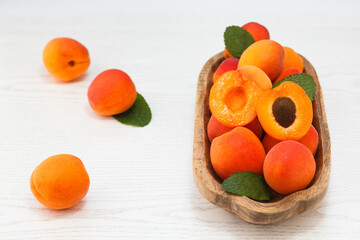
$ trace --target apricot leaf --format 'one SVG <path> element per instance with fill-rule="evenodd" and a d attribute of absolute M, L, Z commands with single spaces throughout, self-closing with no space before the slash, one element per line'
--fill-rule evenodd
<path fill-rule="evenodd" d="M 230 26 L 228 27 L 227 27 L 224 33 L 224 38 L 225 46 L 228 51 L 232 56 L 239 59 L 242 54 L 249 46 L 255 42 L 254 38 L 252 36 L 249 32 L 242 28 L 238 26 Z"/>
<path fill-rule="evenodd" d="M 295 83 L 302 87 L 310 99 L 312 101 L 313 101 L 316 91 L 316 84 L 312 76 L 308 74 L 304 73 L 299 73 L 301 74 L 294 74 L 287 77 L 274 84 L 273 87 L 274 88 L 278 86 L 284 82 L 286 82 L 290 81 Z"/>
<path fill-rule="evenodd" d="M 252 172 L 243 171 L 241 172 L 237 172 L 233 174 L 228 178 L 224 180 L 222 184 L 222 188 L 228 192 L 238 195 L 242 196 L 246 196 L 255 200 L 262 201 L 269 201 L 271 198 L 271 194 L 269 189 L 265 182 L 264 178 L 261 176 Z"/>
<path fill-rule="evenodd" d="M 113 116 L 116 120 L 124 124 L 129 125 L 140 127 L 144 127 L 144 126 L 148 125 L 151 120 L 152 116 L 149 106 L 142 95 L 139 93 L 137 93 L 137 97 L 134 103 L 130 109 L 123 113 L 119 114 Z"/>

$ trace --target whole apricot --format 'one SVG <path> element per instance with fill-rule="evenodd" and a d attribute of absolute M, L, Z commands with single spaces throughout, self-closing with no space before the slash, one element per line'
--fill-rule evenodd
<path fill-rule="evenodd" d="M 210 149 L 210 157 L 213 168 L 219 177 L 224 180 L 236 172 L 243 171 L 250 171 L 262 175 L 263 173 L 263 164 L 265 157 L 265 151 L 258 137 L 250 130 L 244 127 L 238 127 L 220 136 L 213 139 Z"/>
<path fill-rule="evenodd" d="M 134 84 L 130 77 L 124 72 L 120 70 L 115 69 L 111 69 L 103 72 L 96 76 L 90 85 L 88 89 L 88 100 L 90 105 L 95 112 L 101 115 L 109 116 L 119 114 L 129 109 L 134 103 L 136 99 L 137 95 L 136 89 Z"/>
<path fill-rule="evenodd" d="M 293 140 L 287 140 L 277 144 L 270 150 L 266 156 L 263 169 L 266 182 L 272 189 L 279 193 L 284 195 L 292 193 L 296 191 L 304 189 L 309 185 L 315 174 L 316 166 L 315 160 L 310 150 L 302 144 Z"/>
<path fill-rule="evenodd" d="M 70 81 L 75 79 L 79 77 L 86 72 L 90 64 L 89 52 L 86 47 L 79 42 L 73 39 L 69 38 L 56 38 L 48 42 L 43 51 L 43 61 L 46 68 L 50 74 L 59 79 L 63 81 Z"/>
<path fill-rule="evenodd" d="M 83 198 L 84 198 L 88 191 L 90 182 L 88 174 L 81 160 L 73 155 L 65 154 L 58 154 L 60 155 L 55 155 L 48 158 L 42 162 L 36 167 L 31 176 L 30 183 L 31 191 L 39 202 L 48 208 L 53 209 L 62 209 L 69 208 L 75 205 Z"/>
<path fill-rule="evenodd" d="M 280 73 L 282 69 L 284 61 L 284 57 L 285 53 L 284 48 L 278 43 L 272 40 L 263 40 L 256 42 L 249 46 L 243 53 L 240 58 L 238 67 L 240 68 L 245 65 L 252 65 L 257 67 L 264 71 L 268 76 L 270 80 L 274 80 Z"/>
<path fill-rule="evenodd" d="M 250 22 L 242 26 L 242 28 L 248 31 L 253 37 L 255 41 L 256 42 L 261 40 L 270 39 L 270 35 L 269 32 L 266 27 L 258 23 L 254 22 Z"/>

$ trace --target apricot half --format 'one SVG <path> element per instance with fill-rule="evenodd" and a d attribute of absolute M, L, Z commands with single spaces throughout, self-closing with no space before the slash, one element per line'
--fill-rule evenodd
<path fill-rule="evenodd" d="M 71 207 L 78 203 L 88 192 L 90 181 L 86 170 L 81 160 L 75 156 L 67 154 L 58 154 L 60 155 L 55 155 L 48 158 L 42 162 L 36 167 L 31 176 L 30 183 L 31 191 L 39 202 L 48 208 L 53 209 L 63 209 Z"/>
<path fill-rule="evenodd" d="M 212 113 L 219 122 L 227 127 L 234 127 L 243 126 L 251 122 L 256 116 L 256 102 L 262 91 L 258 84 L 254 81 L 244 81 L 239 73 L 235 71 L 229 71 L 225 73 L 215 82 L 210 91 L 209 102 L 210 109 Z"/>
<path fill-rule="evenodd" d="M 59 79 L 63 81 L 70 81 L 75 79 L 79 77 L 86 72 L 90 64 L 89 52 L 86 47 L 79 42 L 73 39 L 69 38 L 56 38 L 48 42 L 43 51 L 43 61 L 46 68 L 50 74 Z"/>
<path fill-rule="evenodd" d="M 274 138 L 280 140 L 288 140 L 286 139 L 298 140 L 305 136 L 311 125 L 313 117 L 313 113 L 312 104 L 309 98 L 303 89 L 295 83 L 291 82 L 285 82 L 275 88 L 264 90 L 261 94 L 256 105 L 256 112 L 259 120 L 265 132 Z"/>

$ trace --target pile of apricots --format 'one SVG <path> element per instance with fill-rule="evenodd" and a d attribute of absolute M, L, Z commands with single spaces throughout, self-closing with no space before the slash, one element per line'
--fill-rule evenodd
<path fill-rule="evenodd" d="M 75 156 L 68 154 L 57 154 L 46 159 L 37 166 L 33 172 L 30 179 L 30 187 L 33 194 L 38 201 L 49 209 L 65 209 L 74 206 L 87 194 L 90 183 L 90 179 L 84 165 L 80 159 Z M 124 112 L 131 108 L 137 97 L 137 92 L 134 84 L 130 77 L 123 71 L 116 69 L 110 69 L 102 72 L 93 80 L 88 89 L 87 94 L 90 107 L 98 114 L 107 116 L 116 115 Z M 68 38 L 56 38 L 47 43 L 43 52 L 43 61 L 46 68 L 51 75 L 63 82 L 73 81 L 83 75 L 87 70 L 90 64 L 90 60 L 89 53 L 86 47 L 76 40 Z"/>
<path fill-rule="evenodd" d="M 273 89 L 273 84 L 290 75 L 303 73 L 303 60 L 292 48 L 285 47 L 270 39 L 269 31 L 259 23 L 251 22 L 241 27 L 251 34 L 255 41 L 242 54 L 239 59 L 233 58 L 226 48 L 224 52 L 225 59 L 213 74 L 213 85 L 210 91 L 209 100 L 209 105 L 212 115 L 208 123 L 207 130 L 208 137 L 211 143 L 210 152 L 210 157 L 213 168 L 219 177 L 224 180 L 234 173 L 244 171 L 250 171 L 263 176 L 269 187 L 279 194 L 286 195 L 306 188 L 313 179 L 316 168 L 315 156 L 318 144 L 318 133 L 312 125 L 313 115 L 312 103 L 303 88 L 291 81 L 286 81 Z"/>

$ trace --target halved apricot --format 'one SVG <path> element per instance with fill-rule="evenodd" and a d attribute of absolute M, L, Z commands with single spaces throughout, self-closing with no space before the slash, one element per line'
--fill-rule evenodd
<path fill-rule="evenodd" d="M 298 140 L 305 136 L 311 125 L 313 117 L 313 113 L 312 104 L 309 98 L 303 89 L 295 83 L 291 82 L 285 82 L 275 88 L 263 91 L 260 96 L 256 105 L 256 111 L 259 120 L 265 132 L 274 138 L 280 140 Z"/>
<path fill-rule="evenodd" d="M 243 126 L 251 122 L 256 116 L 256 103 L 262 91 L 258 84 L 254 81 L 244 81 L 239 73 L 235 71 L 229 71 L 225 73 L 215 82 L 210 91 L 209 102 L 210 109 L 216 119 L 222 124 L 228 127 L 234 127 Z"/>

